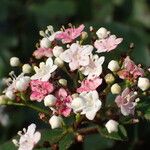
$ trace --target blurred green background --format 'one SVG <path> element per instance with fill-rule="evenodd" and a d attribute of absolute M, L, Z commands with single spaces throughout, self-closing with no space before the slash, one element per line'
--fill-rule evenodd
<path fill-rule="evenodd" d="M 35 49 L 35 44 L 39 38 L 39 30 L 45 29 L 47 25 L 53 25 L 56 30 L 62 26 L 60 25 L 67 25 L 68 23 L 77 24 L 83 23 L 88 27 L 92 25 L 97 29 L 102 26 L 105 26 L 115 34 L 125 39 L 119 51 L 114 53 L 111 57 L 117 57 L 123 52 L 127 51 L 130 43 L 135 43 L 135 48 L 132 55 L 137 63 L 141 63 L 146 66 L 150 66 L 150 0 L 10 0 L 0 0 L 0 73 L 0 77 L 1 79 L 8 74 L 11 69 L 9 65 L 9 58 L 13 56 L 19 56 L 22 62 L 27 62 L 32 53 Z M 86 144 L 83 146 L 85 150 L 117 149 L 144 149 L 145 145 L 149 145 L 150 139 L 150 126 L 149 122 L 142 121 L 140 125 L 135 128 L 128 127 L 130 139 L 126 142 L 115 142 L 101 138 L 99 135 L 93 135 L 86 138 Z M 29 110 L 8 107 L 3 110 L 8 114 L 9 118 L 8 125 L 4 127 L 0 124 L 0 143 L 2 143 L 13 137 L 17 132 L 19 130 L 33 122 L 35 122 L 40 128 L 44 127 L 41 121 L 37 120 L 37 114 Z"/>

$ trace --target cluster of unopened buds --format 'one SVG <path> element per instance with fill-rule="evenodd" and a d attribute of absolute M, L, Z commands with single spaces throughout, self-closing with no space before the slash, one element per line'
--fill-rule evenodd
<path fill-rule="evenodd" d="M 63 27 L 58 31 L 54 31 L 52 26 L 48 26 L 45 31 L 39 31 L 42 37 L 36 45 L 37 49 L 33 52 L 33 56 L 30 60 L 28 64 L 22 64 L 19 58 L 13 56 L 10 60 L 10 65 L 13 67 L 17 67 L 23 71 L 17 77 L 14 72 L 10 72 L 10 78 L 4 80 L 8 87 L 4 90 L 4 94 L 0 98 L 0 105 L 15 105 L 26 106 L 39 111 L 40 119 L 47 123 L 49 123 L 52 129 L 59 128 L 66 128 L 65 120 L 70 117 L 74 116 L 74 121 L 70 125 L 75 132 L 82 128 L 82 124 L 88 125 L 101 124 L 107 129 L 108 135 L 114 132 L 118 132 L 119 118 L 123 116 L 129 117 L 134 121 L 138 122 L 138 117 L 136 114 L 136 108 L 142 96 L 148 96 L 150 91 L 149 90 L 150 84 L 149 77 L 150 73 L 148 68 L 143 69 L 141 65 L 136 65 L 134 61 L 127 55 L 114 60 L 109 60 L 106 56 L 106 54 L 110 54 L 116 50 L 118 46 L 123 40 L 122 38 L 118 38 L 105 28 L 101 27 L 96 32 L 91 26 L 89 29 L 89 34 L 84 31 L 85 26 L 83 24 L 76 28 L 70 24 L 68 28 Z M 12 140 L 19 148 L 19 150 L 29 150 L 33 149 L 34 145 L 37 144 L 41 136 L 39 132 L 35 132 L 35 124 L 31 124 L 28 128 L 28 130 L 18 134 L 21 136 L 20 141 Z M 110 94 L 116 97 L 109 102 L 108 97 Z M 43 103 L 43 106 L 36 104 L 38 103 Z"/>

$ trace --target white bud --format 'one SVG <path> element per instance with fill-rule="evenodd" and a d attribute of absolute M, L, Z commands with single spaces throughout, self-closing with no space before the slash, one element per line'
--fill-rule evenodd
<path fill-rule="evenodd" d="M 22 67 L 22 72 L 27 74 L 30 73 L 31 73 L 32 69 L 32 67 L 28 64 L 24 64 Z"/>
<path fill-rule="evenodd" d="M 59 81 L 59 85 L 60 83 L 62 86 L 66 86 L 67 84 L 67 80 L 63 79 L 59 79 L 58 83 Z"/>
<path fill-rule="evenodd" d="M 82 40 L 83 39 L 86 39 L 88 36 L 87 32 L 83 31 L 81 35 Z"/>
<path fill-rule="evenodd" d="M 8 92 L 7 90 L 5 94 L 9 99 L 14 100 L 15 98 L 15 94 L 13 92 L 9 90 Z"/>
<path fill-rule="evenodd" d="M 108 69 L 109 69 L 113 72 L 115 72 L 119 70 L 120 68 L 118 61 L 112 60 L 111 60 L 108 65 Z"/>
<path fill-rule="evenodd" d="M 15 139 L 12 140 L 12 141 L 15 146 L 18 147 L 19 145 L 18 141 Z"/>
<path fill-rule="evenodd" d="M 43 48 L 49 48 L 51 45 L 51 43 L 49 39 L 45 38 L 43 38 L 40 42 L 40 46 Z"/>
<path fill-rule="evenodd" d="M 56 59 L 55 57 L 54 64 L 57 65 L 59 67 L 63 67 L 64 65 L 64 64 L 63 60 L 58 57 Z"/>
<path fill-rule="evenodd" d="M 105 125 L 106 129 L 107 127 L 108 133 L 117 132 L 118 132 L 118 127 L 119 123 L 117 121 L 113 120 L 109 120 Z"/>
<path fill-rule="evenodd" d="M 17 82 L 16 80 L 16 89 L 21 92 L 26 90 L 28 88 L 30 81 L 30 77 L 27 76 L 25 77 L 20 78 Z"/>
<path fill-rule="evenodd" d="M 62 127 L 63 121 L 61 117 L 59 116 L 54 115 L 50 118 L 49 122 L 51 126 L 52 130 L 53 129 L 57 128 Z"/>
<path fill-rule="evenodd" d="M 73 99 L 78 97 L 80 95 L 78 93 L 74 93 L 73 95 L 72 93 L 72 97 Z"/>
<path fill-rule="evenodd" d="M 53 49 L 53 54 L 55 57 L 59 57 L 60 54 L 64 51 L 62 47 L 60 46 L 55 46 Z"/>
<path fill-rule="evenodd" d="M 16 67 L 20 65 L 20 61 L 18 57 L 12 57 L 10 60 L 10 64 L 12 67 Z"/>
<path fill-rule="evenodd" d="M 80 112 L 83 108 L 85 104 L 84 100 L 82 98 L 78 97 L 77 97 L 73 99 L 71 103 L 71 107 L 75 113 Z"/>
<path fill-rule="evenodd" d="M 119 94 L 121 91 L 121 87 L 116 83 L 111 86 L 111 90 L 112 94 Z"/>
<path fill-rule="evenodd" d="M 102 27 L 96 32 L 96 33 L 99 39 L 102 39 L 107 37 L 108 36 L 108 32 L 106 28 Z"/>
<path fill-rule="evenodd" d="M 51 94 L 47 95 L 44 99 L 44 105 L 50 107 L 55 105 L 57 98 Z"/>
<path fill-rule="evenodd" d="M 150 82 L 148 78 L 140 77 L 139 76 L 138 83 L 138 87 L 143 91 L 147 90 L 150 86 Z"/>
<path fill-rule="evenodd" d="M 114 76 L 110 73 L 106 75 L 105 78 L 106 83 L 108 83 L 109 84 L 114 82 L 115 80 Z"/>

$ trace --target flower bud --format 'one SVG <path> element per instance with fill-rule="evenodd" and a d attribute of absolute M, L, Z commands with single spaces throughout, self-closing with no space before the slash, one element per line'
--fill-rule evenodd
<path fill-rule="evenodd" d="M 88 36 L 87 32 L 83 31 L 81 35 L 82 40 L 83 39 L 86 39 Z"/>
<path fill-rule="evenodd" d="M 75 113 L 80 112 L 83 108 L 85 104 L 84 100 L 82 98 L 78 97 L 77 97 L 73 99 L 71 103 L 71 107 Z"/>
<path fill-rule="evenodd" d="M 67 84 L 67 80 L 63 79 L 59 79 L 58 83 L 59 81 L 59 85 L 60 83 L 62 86 L 66 86 Z"/>
<path fill-rule="evenodd" d="M 106 75 L 105 78 L 106 83 L 109 84 L 113 83 L 115 80 L 114 76 L 110 73 Z"/>
<path fill-rule="evenodd" d="M 62 127 L 63 121 L 61 117 L 59 116 L 54 115 L 50 118 L 49 122 L 51 126 L 52 130 L 53 129 L 57 128 Z"/>
<path fill-rule="evenodd" d="M 50 107 L 55 105 L 57 98 L 51 94 L 47 95 L 44 99 L 44 105 Z"/>
<path fill-rule="evenodd" d="M 30 82 L 30 77 L 26 76 L 27 77 L 23 77 L 19 79 L 16 83 L 16 89 L 21 92 L 25 91 L 28 87 Z"/>
<path fill-rule="evenodd" d="M 118 61 L 112 60 L 111 60 L 108 65 L 108 69 L 109 69 L 113 72 L 115 72 L 119 70 L 120 68 Z"/>
<path fill-rule="evenodd" d="M 111 86 L 111 90 L 112 94 L 119 94 L 121 92 L 121 88 L 118 83 L 116 83 Z"/>
<path fill-rule="evenodd" d="M 5 94 L 9 99 L 14 100 L 15 98 L 15 94 L 13 92 L 9 90 L 8 92 L 7 90 Z"/>
<path fill-rule="evenodd" d="M 64 64 L 63 60 L 58 57 L 56 59 L 55 57 L 54 64 L 57 65 L 59 67 L 63 67 L 64 65 Z"/>
<path fill-rule="evenodd" d="M 32 67 L 28 64 L 24 64 L 22 67 L 22 72 L 27 74 L 30 73 L 31 73 L 32 69 Z"/>
<path fill-rule="evenodd" d="M 47 38 L 43 38 L 40 42 L 40 46 L 43 48 L 49 48 L 51 45 L 51 43 L 49 39 Z"/>
<path fill-rule="evenodd" d="M 119 123 L 114 120 L 109 120 L 105 125 L 105 126 L 107 129 L 109 133 L 116 132 L 118 132 L 118 127 Z"/>
<path fill-rule="evenodd" d="M 60 54 L 64 51 L 62 47 L 60 46 L 55 46 L 53 49 L 53 54 L 55 57 L 59 57 Z"/>
<path fill-rule="evenodd" d="M 148 78 L 140 77 L 139 76 L 138 83 L 138 87 L 143 91 L 147 90 L 150 86 L 150 82 Z"/>
<path fill-rule="evenodd" d="M 106 28 L 102 27 L 96 32 L 96 33 L 99 39 L 102 39 L 107 37 L 108 36 L 108 32 Z"/>
<path fill-rule="evenodd" d="M 16 67 L 20 65 L 20 61 L 18 57 L 12 57 L 10 60 L 10 64 L 12 67 Z"/>

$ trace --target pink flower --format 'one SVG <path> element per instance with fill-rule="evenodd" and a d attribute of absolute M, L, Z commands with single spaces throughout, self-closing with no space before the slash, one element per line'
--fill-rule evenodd
<path fill-rule="evenodd" d="M 80 36 L 85 26 L 83 24 L 78 27 L 79 28 L 71 27 L 69 28 L 64 30 L 64 32 L 62 32 L 56 35 L 56 39 L 61 39 L 63 43 L 70 43 L 71 42 L 79 36 Z"/>
<path fill-rule="evenodd" d="M 109 52 L 116 48 L 118 45 L 119 44 L 121 43 L 123 39 L 122 38 L 118 38 L 114 35 L 112 35 L 107 38 L 99 40 L 96 40 L 94 44 L 95 48 L 97 48 L 97 53 L 105 52 Z"/>
<path fill-rule="evenodd" d="M 97 78 L 93 79 L 89 80 L 91 79 L 87 80 L 89 79 L 82 81 L 81 85 L 77 90 L 78 93 L 87 92 L 93 91 L 96 90 L 96 89 L 100 84 L 101 86 L 102 80 L 103 79 Z"/>
<path fill-rule="evenodd" d="M 71 71 L 73 71 L 80 68 L 80 66 L 87 66 L 89 63 L 89 55 L 92 53 L 93 47 L 92 45 L 84 45 L 82 46 L 76 43 L 73 43 L 68 50 L 66 50 L 62 53 L 60 54 L 60 58 L 64 61 L 68 63 L 69 63 L 69 68 L 70 66 Z"/>
<path fill-rule="evenodd" d="M 42 47 L 38 48 L 38 49 L 34 51 L 33 56 L 37 59 L 41 59 L 43 57 L 52 57 L 53 56 L 52 49 L 50 48 L 43 48 Z"/>
<path fill-rule="evenodd" d="M 60 88 L 56 95 L 57 99 L 55 106 L 56 106 L 56 111 L 57 113 L 66 117 L 70 115 L 71 112 L 71 108 L 67 106 L 71 103 L 72 99 L 73 98 L 69 95 L 68 94 L 65 89 L 61 88 Z"/>
<path fill-rule="evenodd" d="M 129 115 L 130 114 L 134 115 L 135 108 L 136 104 L 135 99 L 137 98 L 137 94 L 133 91 L 132 91 L 128 88 L 126 88 L 122 93 L 122 94 L 116 97 L 115 101 L 117 105 L 121 110 L 121 113 L 125 116 Z"/>
<path fill-rule="evenodd" d="M 36 80 L 32 80 L 30 83 L 31 88 L 32 92 L 30 98 L 32 101 L 38 100 L 36 101 L 41 102 L 44 98 L 45 96 L 52 92 L 53 92 L 54 89 L 53 84 L 50 83 L 45 81 Z"/>
<path fill-rule="evenodd" d="M 119 77 L 123 79 L 130 79 L 128 80 L 133 79 L 138 79 L 136 78 L 144 76 L 144 72 L 142 68 L 136 65 L 135 64 L 129 57 L 130 56 L 127 56 L 124 61 L 123 65 L 123 69 L 122 70 L 118 72 Z"/>

